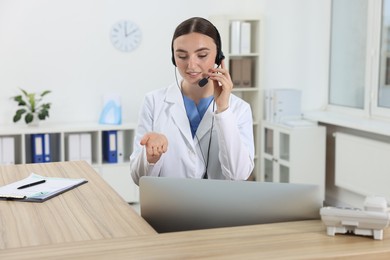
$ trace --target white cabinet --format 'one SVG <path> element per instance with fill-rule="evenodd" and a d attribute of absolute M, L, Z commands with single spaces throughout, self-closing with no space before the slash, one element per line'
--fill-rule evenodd
<path fill-rule="evenodd" d="M 138 186 L 134 184 L 130 175 L 129 158 L 133 149 L 133 142 L 136 126 L 132 124 L 112 125 L 102 125 L 94 123 L 88 124 L 75 124 L 53 125 L 42 123 L 39 127 L 27 126 L 18 126 L 0 127 L 0 138 L 9 137 L 13 140 L 14 164 L 34 163 L 32 145 L 34 135 L 41 134 L 45 134 L 50 136 L 50 143 L 49 147 L 50 155 L 50 162 L 54 162 L 76 160 L 85 160 L 114 188 L 123 198 L 127 202 L 139 202 Z M 104 133 L 108 131 L 113 131 L 121 138 L 117 138 L 115 148 L 117 159 L 114 163 L 104 160 Z M 80 141 L 77 145 L 70 143 L 77 139 L 77 135 L 87 139 L 84 141 Z M 75 156 L 74 151 L 81 151 L 80 156 Z M 0 147 L 3 152 L 7 152 L 7 148 Z"/>
<path fill-rule="evenodd" d="M 220 33 L 222 44 L 222 50 L 225 56 L 225 64 L 229 70 L 234 84 L 233 93 L 248 102 L 252 108 L 255 146 L 255 168 L 252 174 L 252 179 L 258 180 L 260 172 L 259 167 L 260 140 L 259 135 L 259 126 L 263 114 L 261 102 L 262 98 L 262 72 L 261 74 L 262 66 L 263 49 L 262 39 L 263 41 L 262 32 L 263 22 L 260 14 L 251 16 L 241 15 L 237 16 L 223 15 L 210 17 L 210 21 L 214 24 Z"/>
<path fill-rule="evenodd" d="M 291 127 L 281 124 L 276 124 L 265 121 L 263 121 L 261 129 L 261 141 L 262 145 L 261 158 L 261 180 L 268 182 L 301 183 L 320 185 L 322 194 L 325 195 L 325 179 L 326 133 L 325 127 L 314 124 L 310 126 L 301 126 Z"/>
<path fill-rule="evenodd" d="M 134 183 L 131 176 L 129 163 L 122 164 L 116 165 L 106 165 L 100 169 L 100 173 L 103 178 L 111 186 L 128 202 L 139 202 L 139 187 L 136 185 Z"/>

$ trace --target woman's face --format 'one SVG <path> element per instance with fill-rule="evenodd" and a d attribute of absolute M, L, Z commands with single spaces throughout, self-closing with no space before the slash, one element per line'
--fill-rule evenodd
<path fill-rule="evenodd" d="M 208 70 L 214 67 L 215 63 L 216 53 L 217 55 L 216 44 L 212 38 L 203 34 L 193 32 L 189 34 L 183 35 L 176 38 L 173 43 L 173 48 L 176 65 L 181 75 L 185 81 L 192 85 L 198 84 L 198 83 L 202 78 L 207 77 Z"/>

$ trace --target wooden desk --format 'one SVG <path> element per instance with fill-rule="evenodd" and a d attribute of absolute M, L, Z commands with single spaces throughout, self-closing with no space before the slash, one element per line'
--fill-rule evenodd
<path fill-rule="evenodd" d="M 265 259 L 332 259 L 336 258 L 357 259 L 390 259 L 390 235 L 389 230 L 384 231 L 384 240 L 380 241 L 367 237 L 345 235 L 327 236 L 321 220 L 284 223 L 214 229 L 141 236 L 88 241 L 77 243 L 58 244 L 54 245 L 6 250 L 0 253 L 0 259 L 84 259 L 173 259 Z"/>
<path fill-rule="evenodd" d="M 386 228 L 383 240 L 375 240 L 369 237 L 346 235 L 327 236 L 323 223 L 319 220 L 269 224 L 158 234 L 136 213 L 86 164 L 78 162 L 37 165 L 9 166 L 0 167 L 0 184 L 11 182 L 27 176 L 32 171 L 46 176 L 83 177 L 91 182 L 41 204 L 3 201 L 0 204 L 0 238 L 1 244 L 0 259 L 19 259 L 84 259 L 187 259 L 191 258 L 248 259 L 311 259 L 338 258 L 361 259 L 390 259 L 390 230 Z"/>
<path fill-rule="evenodd" d="M 0 186 L 25 178 L 32 172 L 45 176 L 75 178 L 87 178 L 87 183 L 42 203 L 7 201 L 0 201 L 0 249 L 47 245 L 68 242 L 115 238 L 157 233 L 100 177 L 86 162 L 63 162 L 53 163 L 0 166 Z"/>

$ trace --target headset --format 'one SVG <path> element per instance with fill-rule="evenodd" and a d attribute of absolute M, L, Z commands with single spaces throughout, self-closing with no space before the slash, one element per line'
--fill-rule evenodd
<path fill-rule="evenodd" d="M 221 38 L 219 32 L 215 26 L 213 26 L 216 32 L 217 38 L 216 47 L 217 45 L 217 54 L 215 60 L 215 64 L 219 67 L 223 59 L 225 59 L 225 57 L 222 51 L 222 45 Z M 201 79 L 198 84 L 200 87 L 204 87 L 208 82 L 208 78 L 210 77 L 206 77 L 202 79 Z M 171 57 L 173 65 L 176 66 L 176 64 L 173 51 L 173 42 L 172 40 L 171 51 L 172 53 L 172 57 Z"/>

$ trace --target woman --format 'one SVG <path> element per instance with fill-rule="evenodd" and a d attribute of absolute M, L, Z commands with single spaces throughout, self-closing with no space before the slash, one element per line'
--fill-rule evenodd
<path fill-rule="evenodd" d="M 194 17 L 182 22 L 176 29 L 173 36 L 171 48 L 172 52 L 172 61 L 182 77 L 167 88 L 154 91 L 146 95 L 139 117 L 139 123 L 134 142 L 134 150 L 130 158 L 131 175 L 135 183 L 139 184 L 139 178 L 145 175 L 149 176 L 246 180 L 252 172 L 254 165 L 254 150 L 252 114 L 249 104 L 231 93 L 233 85 L 230 75 L 224 63 L 220 36 L 215 26 L 207 20 L 199 17 Z"/>

